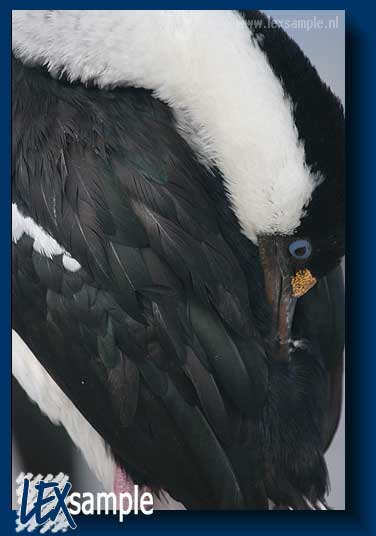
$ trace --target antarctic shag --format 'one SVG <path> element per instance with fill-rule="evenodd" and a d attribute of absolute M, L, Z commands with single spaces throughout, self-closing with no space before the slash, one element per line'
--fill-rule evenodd
<path fill-rule="evenodd" d="M 111 488 L 119 467 L 131 482 L 165 493 L 189 509 L 323 508 L 329 480 L 323 454 L 333 438 L 340 414 L 344 340 L 343 285 L 339 264 L 344 252 L 344 118 L 341 104 L 294 41 L 259 12 L 206 11 L 14 11 L 12 59 L 12 229 L 13 371 L 18 381 L 53 421 L 63 424 L 100 479 Z"/>

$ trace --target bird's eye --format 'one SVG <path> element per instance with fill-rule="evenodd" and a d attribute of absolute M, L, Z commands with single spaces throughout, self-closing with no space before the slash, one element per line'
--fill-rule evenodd
<path fill-rule="evenodd" d="M 296 259 L 301 260 L 305 260 L 309 258 L 311 254 L 312 250 L 312 249 L 311 245 L 309 241 L 305 239 L 301 239 L 293 241 L 289 245 L 289 251 L 292 256 Z"/>

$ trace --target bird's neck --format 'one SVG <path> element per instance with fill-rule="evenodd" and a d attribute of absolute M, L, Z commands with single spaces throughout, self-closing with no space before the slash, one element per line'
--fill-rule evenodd
<path fill-rule="evenodd" d="M 95 83 L 101 87 L 131 85 L 153 90 L 155 96 L 168 104 L 174 111 L 179 129 L 207 166 L 219 169 L 224 178 L 227 192 L 244 233 L 254 242 L 259 234 L 281 233 L 290 234 L 297 228 L 317 181 L 305 164 L 304 148 L 298 138 L 291 103 L 249 28 L 239 14 L 234 12 L 172 11 L 131 12 L 91 11 L 29 12 L 15 11 L 13 15 L 13 52 L 23 60 L 44 64 L 54 74 L 66 74 L 69 79 Z"/>

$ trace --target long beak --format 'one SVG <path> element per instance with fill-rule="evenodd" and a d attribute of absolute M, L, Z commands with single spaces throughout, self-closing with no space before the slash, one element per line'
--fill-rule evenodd
<path fill-rule="evenodd" d="M 271 307 L 272 317 L 272 323 L 270 336 L 271 348 L 274 357 L 278 360 L 285 361 L 289 361 L 289 352 L 291 341 L 291 332 L 294 313 L 297 298 L 293 296 L 291 284 L 293 273 L 284 242 L 283 238 L 276 236 L 259 238 L 259 247 L 260 257 L 264 273 L 265 289 L 267 297 Z"/>

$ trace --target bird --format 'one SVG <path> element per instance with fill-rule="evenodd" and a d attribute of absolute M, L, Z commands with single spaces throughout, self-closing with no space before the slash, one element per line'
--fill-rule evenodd
<path fill-rule="evenodd" d="M 175 508 L 214 510 L 326 509 L 329 480 L 324 454 L 335 434 L 341 411 L 344 337 L 344 288 L 341 264 L 345 251 L 345 192 L 344 113 L 342 104 L 299 47 L 283 30 L 260 11 L 173 11 L 17 10 L 12 13 L 12 309 L 13 375 L 51 421 L 64 426 L 94 472 L 108 488 L 141 485 Z"/>

